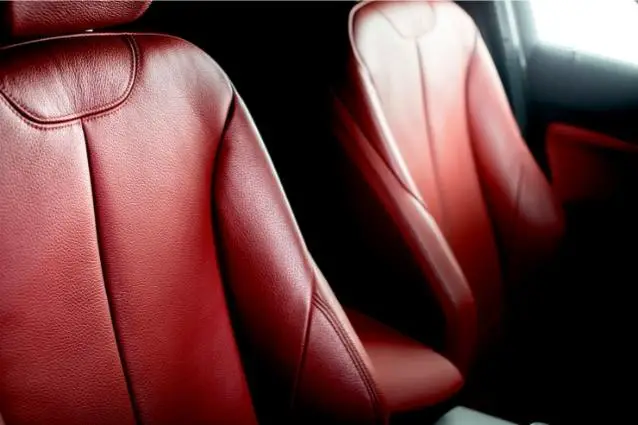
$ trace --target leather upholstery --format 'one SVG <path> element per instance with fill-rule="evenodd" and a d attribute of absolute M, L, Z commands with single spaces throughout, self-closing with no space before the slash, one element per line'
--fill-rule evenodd
<path fill-rule="evenodd" d="M 30 37 L 70 33 L 128 23 L 133 21 L 143 14 L 150 5 L 150 0 L 127 1 L 117 0 L 67 0 L 45 1 L 36 0 L 32 1 L 11 1 L 3 2 L 0 6 L 2 13 L 3 32 L 12 37 Z"/>
<path fill-rule="evenodd" d="M 308 253 L 262 144 L 253 142 L 258 137 L 254 125 L 246 114 L 241 101 L 237 100 L 218 154 L 214 186 L 214 202 L 217 206 L 220 246 L 226 261 L 225 272 L 231 284 L 241 329 L 248 330 L 249 345 L 270 385 L 283 380 L 282 400 L 296 407 L 295 416 L 303 423 L 375 423 L 384 421 L 385 409 L 369 359 L 343 311 Z"/>
<path fill-rule="evenodd" d="M 628 205 L 636 204 L 634 182 L 638 181 L 638 145 L 597 132 L 561 123 L 553 123 L 548 126 L 546 134 L 546 149 L 553 180 L 553 189 L 563 204 L 570 204 L 606 201 L 616 198 L 623 198 Z"/>
<path fill-rule="evenodd" d="M 429 348 L 385 325 L 357 311 L 349 310 L 348 316 L 373 363 L 380 385 L 384 392 L 389 408 L 393 412 L 408 412 L 434 406 L 451 398 L 462 388 L 464 380 L 459 371 L 449 360 Z"/>
<path fill-rule="evenodd" d="M 484 345 L 498 332 L 504 287 L 516 281 L 538 265 L 554 248 L 562 232 L 563 218 L 548 184 L 522 140 L 490 56 L 473 22 L 458 6 L 451 2 L 405 1 L 367 1 L 359 4 L 352 10 L 349 23 L 350 59 L 344 78 L 335 85 L 334 129 L 350 161 L 377 194 L 376 208 L 383 208 L 393 217 L 424 276 L 443 309 L 446 322 L 446 355 L 465 372 L 476 352 L 477 344 Z"/>
<path fill-rule="evenodd" d="M 4 51 L 3 60 L 3 74 L 0 78 L 0 83 L 6 98 L 22 114 L 37 123 L 55 123 L 107 111 L 122 103 L 129 95 L 135 81 L 138 62 L 137 44 L 129 37 L 108 38 L 104 37 L 56 39 L 47 42 L 45 53 L 40 45 L 27 46 L 23 49 L 9 49 Z M 44 62 L 37 68 L 33 68 L 33 63 L 39 63 L 39 57 L 43 53 L 56 56 L 60 60 Z M 77 69 L 82 70 L 75 79 L 71 87 L 67 76 Z M 101 53 L 87 55 L 87 51 Z M 104 63 L 109 63 L 110 67 L 105 67 Z"/>
<path fill-rule="evenodd" d="M 257 423 L 252 400 L 269 399 L 275 419 L 340 423 L 385 423 L 387 410 L 369 359 L 346 316 L 309 255 L 263 145 L 247 111 L 225 74 L 204 52 L 180 39 L 159 34 L 89 34 L 14 45 L 0 49 L 0 191 L 3 199 L 0 210 L 0 411 L 5 423 L 94 424 Z M 249 388 L 244 369 L 271 378 Z M 229 303 L 234 307 L 236 321 L 230 321 Z M 246 350 L 241 358 L 237 339 Z"/>

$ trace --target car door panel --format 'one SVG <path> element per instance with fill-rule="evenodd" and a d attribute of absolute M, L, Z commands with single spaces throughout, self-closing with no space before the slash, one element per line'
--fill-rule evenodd
<path fill-rule="evenodd" d="M 552 175 L 554 191 L 563 204 L 572 204 L 592 202 L 603 202 L 621 198 L 634 197 L 634 183 L 638 178 L 638 145 L 615 138 L 601 133 L 562 123 L 551 123 L 548 127 L 545 140 L 549 167 Z"/>

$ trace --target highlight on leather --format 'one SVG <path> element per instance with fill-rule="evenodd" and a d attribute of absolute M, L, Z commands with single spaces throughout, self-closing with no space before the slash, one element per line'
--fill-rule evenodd
<path fill-rule="evenodd" d="M 0 6 L 3 21 L 2 30 L 6 36 L 19 38 L 65 34 L 125 24 L 133 21 L 140 17 L 149 7 L 151 0 L 139 1 L 123 1 L 117 0 L 109 1 L 91 0 L 85 1 L 71 0 L 62 0 L 60 1 L 13 1 L 3 2 Z"/>
<path fill-rule="evenodd" d="M 508 288 L 515 288 L 523 277 L 538 267 L 553 253 L 563 233 L 563 213 L 547 180 L 522 139 L 492 59 L 472 19 L 453 1 L 370 1 L 358 2 L 351 12 L 349 21 L 350 61 L 334 85 L 338 106 L 334 108 L 334 133 L 349 160 L 347 167 L 355 168 L 378 198 L 369 207 L 384 211 L 391 216 L 402 244 L 411 248 L 413 259 L 423 272 L 422 279 L 444 312 L 447 340 L 442 352 L 463 371 L 476 355 L 487 349 L 500 333 Z M 379 251 L 392 249 L 379 243 Z M 370 225 L 363 233 L 377 231 Z M 476 342 L 468 336 L 478 334 Z"/>

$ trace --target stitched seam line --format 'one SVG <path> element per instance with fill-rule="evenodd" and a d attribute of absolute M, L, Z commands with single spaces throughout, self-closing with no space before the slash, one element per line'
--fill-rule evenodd
<path fill-rule="evenodd" d="M 341 341 L 346 349 L 358 372 L 365 386 L 372 403 L 374 414 L 378 423 L 382 423 L 382 417 L 381 408 L 378 395 L 374 386 L 373 381 L 368 372 L 367 368 L 358 354 L 356 349 L 353 343 L 341 325 L 339 320 L 332 311 L 328 304 L 317 293 L 313 299 L 313 304 L 322 312 Z"/>
<path fill-rule="evenodd" d="M 311 294 L 311 300 L 306 318 L 306 323 L 304 331 L 302 351 L 295 375 L 291 397 L 291 410 L 294 410 L 298 394 L 298 389 L 300 384 L 302 372 L 305 366 L 310 336 L 310 326 L 312 318 L 313 306 L 315 303 L 315 292 L 314 290 L 316 277 L 313 276 L 313 290 Z"/>
<path fill-rule="evenodd" d="M 179 37 L 173 35 L 160 33 L 148 32 L 128 32 L 123 32 L 118 33 L 106 32 L 101 32 L 83 33 L 73 34 L 54 36 L 25 41 L 18 43 L 5 46 L 0 46 L 0 51 L 6 51 L 20 47 L 53 40 L 69 39 L 93 37 L 116 36 L 118 35 L 123 36 L 150 36 L 171 39 L 179 41 L 201 50 L 192 43 Z"/>
<path fill-rule="evenodd" d="M 74 119 L 73 120 L 57 124 L 37 124 L 27 119 L 18 112 L 15 109 L 12 104 L 7 101 L 4 97 L 0 95 L 0 100 L 6 105 L 15 113 L 14 115 L 27 125 L 40 131 L 52 131 L 77 125 L 78 120 L 82 120 L 84 123 L 109 116 L 117 112 L 119 108 L 112 109 L 99 114 L 87 117 L 83 117 Z"/>
<path fill-rule="evenodd" d="M 110 318 L 114 334 L 114 338 L 124 377 L 125 382 L 129 396 L 132 410 L 136 423 L 142 424 L 140 412 L 139 412 L 127 364 L 121 344 L 118 327 L 114 312 L 114 307 L 111 302 L 111 294 L 107 280 L 107 274 L 101 241 L 101 235 L 96 194 L 90 156 L 90 150 L 88 140 L 84 126 L 84 124 L 80 119 L 80 125 L 85 145 L 89 173 L 91 194 L 92 197 L 98 255 L 109 313 Z"/>
<path fill-rule="evenodd" d="M 432 3 L 426 2 L 429 8 L 432 13 L 432 21 L 430 27 L 426 29 L 423 33 L 413 36 L 406 36 L 400 33 L 399 29 L 396 26 L 382 9 L 376 8 L 375 12 L 379 14 L 386 20 L 396 33 L 400 37 L 407 40 L 414 40 L 424 36 L 428 34 L 433 30 L 437 23 L 438 16 L 436 12 L 436 9 Z"/>
<path fill-rule="evenodd" d="M 423 65 L 423 60 L 421 50 L 417 39 L 415 42 L 415 46 L 417 57 L 417 61 L 419 65 L 419 79 L 421 86 L 421 94 L 423 106 L 426 137 L 428 138 L 427 143 L 430 156 L 430 161 L 432 165 L 433 175 L 434 179 L 436 180 L 434 185 L 437 195 L 440 212 L 440 216 L 438 220 L 440 229 L 444 231 L 446 222 L 445 217 L 445 202 L 439 182 L 441 181 L 439 167 L 436 158 L 436 150 L 434 147 L 433 137 L 429 117 L 428 103 L 427 99 L 426 90 L 425 71 Z"/>
<path fill-rule="evenodd" d="M 6 102 L 11 106 L 13 111 L 18 114 L 27 122 L 37 124 L 60 124 L 86 117 L 98 115 L 105 112 L 109 112 L 121 105 L 127 100 L 132 92 L 138 73 L 140 58 L 139 48 L 132 34 L 123 36 L 131 50 L 131 55 L 132 59 L 127 86 L 123 94 L 115 100 L 104 105 L 95 107 L 88 110 L 56 118 L 45 118 L 40 116 L 9 93 L 7 92 L 5 87 L 0 87 L 0 92 L 3 96 Z"/>
<path fill-rule="evenodd" d="M 372 401 L 374 411 L 377 419 L 381 418 L 380 410 L 380 405 L 377 394 L 372 382 L 372 379 L 369 374 L 366 367 L 358 354 L 354 345 L 327 303 L 317 294 L 314 298 L 314 304 L 324 315 L 339 338 L 346 348 L 351 359 L 355 365 Z"/>
<path fill-rule="evenodd" d="M 402 188 L 412 196 L 424 209 L 428 210 L 428 208 L 421 198 L 413 192 L 401 177 L 397 173 L 391 165 L 379 151 L 374 144 L 369 141 L 370 137 L 367 136 L 361 127 L 356 121 L 352 113 L 341 99 L 334 92 L 334 97 L 345 113 L 349 121 L 358 131 L 361 135 L 363 139 L 365 139 L 367 143 L 398 182 Z M 351 131 L 346 129 L 347 133 Z M 356 136 L 351 136 L 352 138 L 356 138 Z"/>

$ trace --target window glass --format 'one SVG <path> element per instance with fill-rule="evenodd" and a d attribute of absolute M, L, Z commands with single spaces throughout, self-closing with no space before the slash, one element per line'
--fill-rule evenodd
<path fill-rule="evenodd" d="M 610 59 L 638 64 L 638 3 L 634 0 L 530 0 L 537 37 L 542 42 L 578 52 L 604 57 Z"/>

